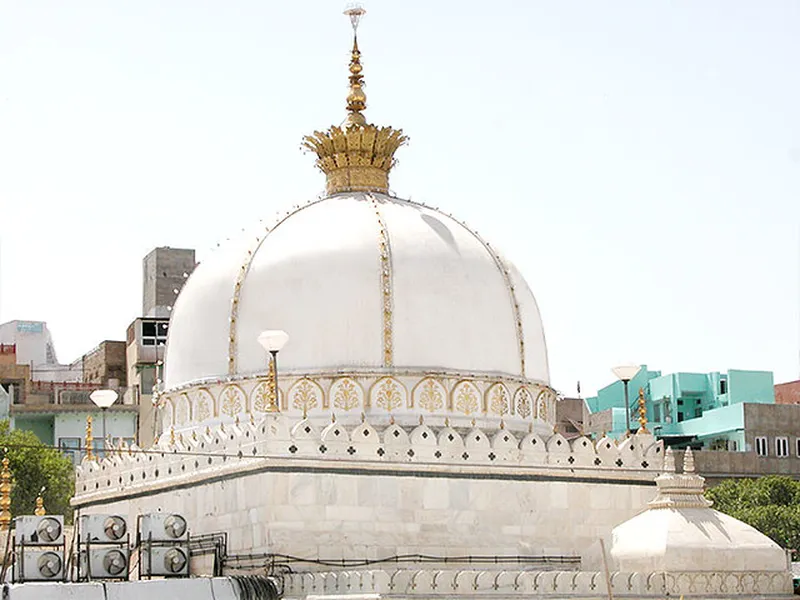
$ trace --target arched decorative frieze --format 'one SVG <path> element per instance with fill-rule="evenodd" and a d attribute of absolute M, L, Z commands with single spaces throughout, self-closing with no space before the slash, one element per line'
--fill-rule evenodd
<path fill-rule="evenodd" d="M 190 402 L 186 393 L 179 395 L 175 401 L 175 426 L 182 426 L 186 425 L 190 422 L 191 418 Z"/>
<path fill-rule="evenodd" d="M 510 395 L 506 386 L 502 383 L 498 382 L 489 387 L 486 393 L 486 405 L 490 414 L 498 416 L 503 416 L 509 414 L 511 410 L 510 403 Z"/>
<path fill-rule="evenodd" d="M 381 409 L 390 412 L 403 408 L 407 405 L 407 391 L 403 384 L 392 377 L 384 377 L 375 382 L 370 392 L 370 403 L 372 407 Z"/>
<path fill-rule="evenodd" d="M 547 390 L 542 390 L 538 395 L 536 399 L 536 417 L 538 420 L 547 421 L 548 419 L 548 394 Z"/>
<path fill-rule="evenodd" d="M 250 404 L 252 412 L 259 413 L 270 412 L 269 410 L 273 386 L 271 384 L 268 380 L 260 380 L 253 389 L 250 395 Z M 275 397 L 276 407 L 280 405 L 279 399 Z"/>
<path fill-rule="evenodd" d="M 160 428 L 161 432 L 167 432 L 174 424 L 174 402 L 169 398 L 164 400 L 159 409 L 159 421 L 161 426 Z"/>
<path fill-rule="evenodd" d="M 529 418 L 532 413 L 532 400 L 530 392 L 526 386 L 521 386 L 516 390 L 514 397 L 514 404 L 516 408 L 516 413 L 521 417 L 525 419 Z"/>
<path fill-rule="evenodd" d="M 335 380 L 331 386 L 329 393 L 330 400 L 334 409 L 338 411 L 348 412 L 364 406 L 364 392 L 361 386 L 355 379 L 348 377 L 343 377 Z"/>
<path fill-rule="evenodd" d="M 321 405 L 323 394 L 322 388 L 315 382 L 307 378 L 302 378 L 291 387 L 289 394 L 291 406 L 293 408 L 307 413 Z"/>
<path fill-rule="evenodd" d="M 470 381 L 461 381 L 453 388 L 452 395 L 453 410 L 466 415 L 471 415 L 479 413 L 481 406 L 481 395 L 476 385 Z"/>
<path fill-rule="evenodd" d="M 201 422 L 216 416 L 216 407 L 214 398 L 209 389 L 201 388 L 196 391 L 192 404 L 193 404 L 192 413 L 194 422 Z"/>
<path fill-rule="evenodd" d="M 220 396 L 220 415 L 225 416 L 234 417 L 247 410 L 247 397 L 241 387 L 235 384 L 225 386 Z"/>
<path fill-rule="evenodd" d="M 418 382 L 412 391 L 412 400 L 410 408 L 417 407 L 430 413 L 434 413 L 440 411 L 444 408 L 447 395 L 445 387 L 438 381 L 431 377 L 427 377 Z"/>

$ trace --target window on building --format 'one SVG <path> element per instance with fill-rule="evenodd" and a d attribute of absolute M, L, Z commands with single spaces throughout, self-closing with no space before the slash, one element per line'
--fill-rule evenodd
<path fill-rule="evenodd" d="M 784 436 L 782 437 L 775 437 L 775 450 L 776 456 L 781 457 L 787 457 L 789 453 L 788 438 Z"/>
<path fill-rule="evenodd" d="M 738 441 L 736 440 L 729 440 L 728 443 L 728 450 L 733 452 L 737 452 L 739 448 L 738 447 Z"/>
<path fill-rule="evenodd" d="M 62 437 L 64 438 L 59 438 L 58 443 L 59 448 L 63 454 L 70 458 L 75 465 L 80 464 L 81 454 L 81 448 L 82 442 L 81 438 L 75 437 Z"/>
<path fill-rule="evenodd" d="M 722 394 L 727 394 L 727 380 L 723 379 L 720 379 L 719 384 L 719 393 Z"/>
<path fill-rule="evenodd" d="M 768 452 L 767 437 L 765 436 L 756 436 L 755 441 L 756 453 L 760 456 L 768 456 Z"/>
<path fill-rule="evenodd" d="M 800 438 L 797 438 L 796 441 L 796 453 L 799 458 L 800 456 Z"/>
<path fill-rule="evenodd" d="M 142 321 L 142 345 L 148 346 L 163 345 L 166 343 L 168 330 L 168 322 L 160 321 Z"/>

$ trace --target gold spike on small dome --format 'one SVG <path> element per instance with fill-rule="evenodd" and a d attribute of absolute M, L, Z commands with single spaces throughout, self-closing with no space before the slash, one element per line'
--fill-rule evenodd
<path fill-rule="evenodd" d="M 317 153 L 316 166 L 326 174 L 326 190 L 328 194 L 356 191 L 388 192 L 388 174 L 395 163 L 394 152 L 408 140 L 402 131 L 387 127 L 379 127 L 367 123 L 362 111 L 366 109 L 366 96 L 363 89 L 364 82 L 357 39 L 357 30 L 360 19 L 366 12 L 362 7 L 354 7 L 345 11 L 353 26 L 354 35 L 349 68 L 350 89 L 347 98 L 348 115 L 342 127 L 332 126 L 325 132 L 316 131 L 303 139 L 302 147 Z"/>

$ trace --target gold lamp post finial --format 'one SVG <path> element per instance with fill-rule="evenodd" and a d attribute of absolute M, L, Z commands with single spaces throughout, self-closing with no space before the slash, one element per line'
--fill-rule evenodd
<path fill-rule="evenodd" d="M 86 438 L 85 442 L 86 446 L 86 457 L 89 461 L 94 459 L 92 446 L 93 448 L 92 422 L 92 416 L 88 414 L 87 418 L 86 431 Z"/>
<path fill-rule="evenodd" d="M 9 466 L 9 460 L 7 456 L 2 459 L 2 470 L 0 470 L 0 530 L 9 530 L 11 521 L 11 511 L 10 513 L 11 500 L 10 496 L 11 490 L 11 472 Z"/>
<path fill-rule="evenodd" d="M 347 97 L 347 107 L 348 115 L 345 126 L 355 125 L 360 126 L 366 125 L 366 120 L 362 112 L 366 107 L 366 95 L 363 89 L 364 82 L 362 72 L 363 68 L 360 61 L 361 54 L 357 42 L 357 31 L 360 20 L 365 15 L 366 11 L 363 7 L 356 5 L 346 9 L 343 13 L 349 17 L 353 28 L 353 45 L 349 67 L 350 74 L 349 78 L 350 88 Z"/>
<path fill-rule="evenodd" d="M 42 516 L 46 515 L 46 510 L 44 506 L 43 494 L 45 490 L 44 486 L 40 492 L 35 501 L 34 515 L 38 516 Z"/>
<path fill-rule="evenodd" d="M 638 429 L 637 433 L 645 434 L 650 433 L 646 427 L 647 423 L 647 416 L 646 407 L 643 388 L 639 389 L 638 407 L 640 428 Z"/>

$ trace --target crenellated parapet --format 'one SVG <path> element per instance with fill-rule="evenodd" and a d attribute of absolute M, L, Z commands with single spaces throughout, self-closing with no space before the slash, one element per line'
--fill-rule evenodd
<path fill-rule="evenodd" d="M 486 430 L 474 423 L 467 427 L 454 427 L 448 422 L 442 425 L 429 425 L 423 418 L 413 428 L 393 422 L 379 428 L 365 420 L 355 425 L 347 425 L 334 419 L 322 424 L 310 418 L 295 419 L 279 414 L 232 422 L 176 433 L 173 429 L 160 437 L 153 448 L 121 447 L 110 456 L 101 460 L 85 460 L 76 470 L 76 504 L 94 496 L 111 497 L 138 489 L 153 490 L 182 481 L 201 481 L 221 473 L 257 470 L 265 465 L 279 465 L 286 470 L 302 470 L 310 465 L 347 471 L 354 469 L 387 471 L 385 465 L 391 464 L 393 470 L 412 469 L 434 469 L 440 472 L 461 473 L 465 468 L 480 474 L 510 470 L 534 477 L 541 473 L 562 477 L 631 478 L 650 481 L 662 466 L 663 444 L 650 434 L 638 434 L 619 441 L 604 437 L 596 441 L 583 436 L 569 441 L 560 434 L 540 435 L 534 431 L 514 432 L 502 426 L 497 430 Z"/>

